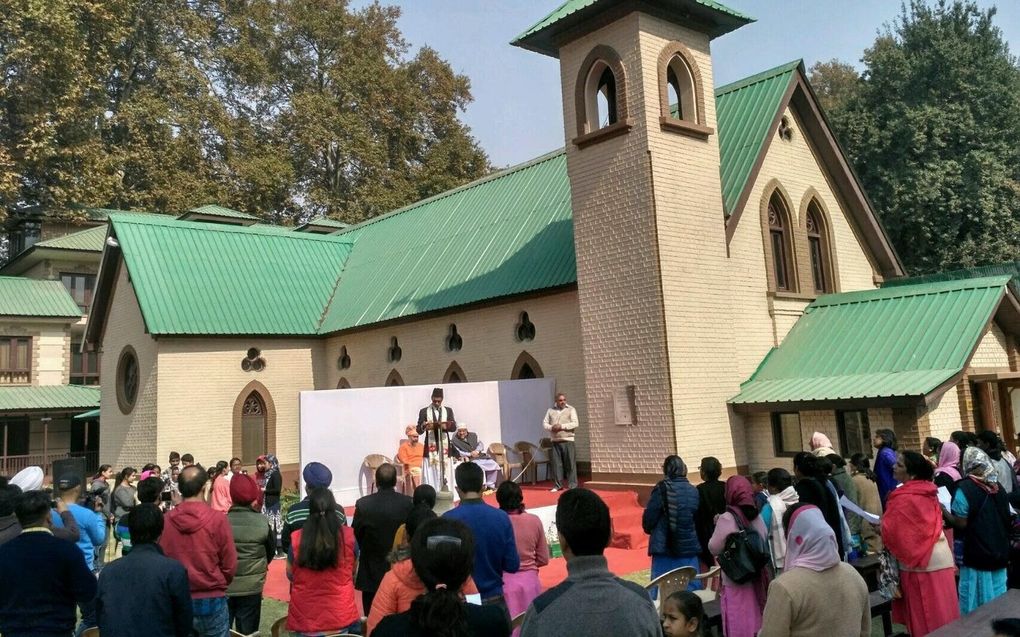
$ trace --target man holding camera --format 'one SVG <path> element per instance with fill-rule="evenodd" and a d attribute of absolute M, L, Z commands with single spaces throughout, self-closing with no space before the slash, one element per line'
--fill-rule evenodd
<path fill-rule="evenodd" d="M 76 544 L 83 554 L 90 572 L 94 570 L 95 551 L 104 543 L 106 528 L 105 520 L 93 510 L 78 504 L 81 493 L 82 478 L 75 474 L 65 474 L 55 481 L 53 487 L 53 496 L 56 501 L 62 501 L 74 519 L 79 529 L 80 536 Z M 80 634 L 83 630 L 96 626 L 96 616 L 94 599 L 80 605 L 81 613 L 81 622 L 75 634 Z M 60 528 L 64 523 L 56 510 L 51 510 L 52 526 Z"/>

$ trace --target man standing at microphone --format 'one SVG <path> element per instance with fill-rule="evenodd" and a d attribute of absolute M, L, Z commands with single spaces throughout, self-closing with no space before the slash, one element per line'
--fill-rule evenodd
<path fill-rule="evenodd" d="M 443 485 L 440 477 L 441 473 L 438 464 L 447 460 L 443 457 L 443 450 L 448 456 L 451 452 L 449 433 L 456 431 L 456 420 L 452 408 L 443 405 L 443 388 L 433 388 L 431 405 L 422 408 L 419 412 L 416 430 L 419 434 L 424 434 L 423 467 L 423 480 L 440 490 Z M 441 423 L 438 431 L 432 423 Z"/>

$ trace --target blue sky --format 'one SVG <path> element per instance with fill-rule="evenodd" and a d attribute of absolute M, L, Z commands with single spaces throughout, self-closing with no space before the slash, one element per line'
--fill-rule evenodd
<path fill-rule="evenodd" d="M 384 4 L 400 6 L 403 13 L 398 25 L 412 48 L 430 45 L 456 70 L 470 78 L 474 101 L 461 116 L 496 167 L 516 164 L 563 146 L 562 110 L 557 59 L 509 46 L 509 41 L 554 8 L 563 0 L 380 0 Z M 716 86 L 721 85 L 801 57 L 807 65 L 836 58 L 859 66 L 863 51 L 874 42 L 877 32 L 901 13 L 899 0 L 727 0 L 725 4 L 757 18 L 756 22 L 713 41 L 713 60 Z M 996 20 L 1014 55 L 1020 52 L 1020 4 L 1017 0 L 977 1 L 980 7 L 999 6 Z M 353 7 L 367 6 L 367 0 L 353 0 Z"/>

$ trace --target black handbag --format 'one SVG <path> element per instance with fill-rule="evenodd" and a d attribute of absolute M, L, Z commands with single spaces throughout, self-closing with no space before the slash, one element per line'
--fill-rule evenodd
<path fill-rule="evenodd" d="M 736 511 L 731 511 L 739 531 L 726 536 L 724 547 L 717 559 L 722 571 L 729 579 L 738 584 L 744 584 L 758 577 L 769 561 L 769 552 L 764 540 L 759 534 L 752 530 L 748 530 L 741 522 L 740 516 Z"/>

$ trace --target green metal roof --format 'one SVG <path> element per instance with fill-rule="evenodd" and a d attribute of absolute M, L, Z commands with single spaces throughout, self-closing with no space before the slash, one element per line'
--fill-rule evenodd
<path fill-rule="evenodd" d="M 766 143 L 779 108 L 802 61 L 796 60 L 719 88 L 715 91 L 720 153 L 720 172 L 724 210 L 727 216 L 733 213 L 750 176 L 753 168 Z"/>
<path fill-rule="evenodd" d="M 344 223 L 324 216 L 318 216 L 311 219 L 306 223 L 298 227 L 310 226 L 314 226 L 334 228 L 341 229 L 349 227 L 349 224 Z"/>
<path fill-rule="evenodd" d="M 214 204 L 207 204 L 189 210 L 189 211 L 180 217 L 184 218 L 191 214 L 205 215 L 236 219 L 259 221 L 260 217 Z"/>
<path fill-rule="evenodd" d="M 231 226 L 136 215 L 127 216 L 111 215 L 112 230 L 118 240 L 149 332 L 153 334 L 258 334 L 315 335 L 325 307 L 333 293 L 337 277 L 352 247 L 349 241 L 340 237 L 283 232 L 273 228 Z"/>
<path fill-rule="evenodd" d="M 77 415 L 72 418 L 72 420 L 92 420 L 100 418 L 100 409 L 95 409 Z"/>
<path fill-rule="evenodd" d="M 512 40 L 510 44 L 553 56 L 558 56 L 558 47 L 554 36 L 587 20 L 613 6 L 621 4 L 621 0 L 567 0 L 557 8 Z M 715 0 L 654 0 L 650 3 L 682 23 L 695 23 L 694 28 L 705 30 L 711 37 L 717 37 L 754 21 L 754 18 L 730 8 Z"/>
<path fill-rule="evenodd" d="M 1003 297 L 1009 277 L 1003 276 L 956 281 L 926 283 L 824 296 L 810 304 L 779 347 L 772 350 L 730 403 L 737 405 L 816 402 L 897 397 L 923 397 L 962 372 Z"/>
<path fill-rule="evenodd" d="M 100 397 L 100 391 L 98 387 L 74 385 L 53 385 L 51 386 L 0 386 L 0 413 L 7 412 L 58 410 L 95 409 L 99 407 Z"/>
<path fill-rule="evenodd" d="M 106 238 L 107 226 L 102 225 L 36 243 L 35 246 L 42 248 L 96 252 L 101 252 Z"/>
<path fill-rule="evenodd" d="M 357 241 L 320 330 L 324 333 L 498 297 L 559 286 L 577 282 L 569 185 L 564 151 L 558 151 L 361 224 L 340 235 Z"/>
<path fill-rule="evenodd" d="M 81 318 L 82 312 L 60 281 L 37 280 L 18 277 L 0 277 L 0 316 L 53 317 Z"/>
<path fill-rule="evenodd" d="M 921 283 L 958 280 L 994 276 L 1011 276 L 1010 287 L 1016 295 L 1020 295 L 1020 261 L 1011 261 L 1003 263 L 955 270 L 925 275 L 887 279 L 881 284 L 884 288 Z"/>

